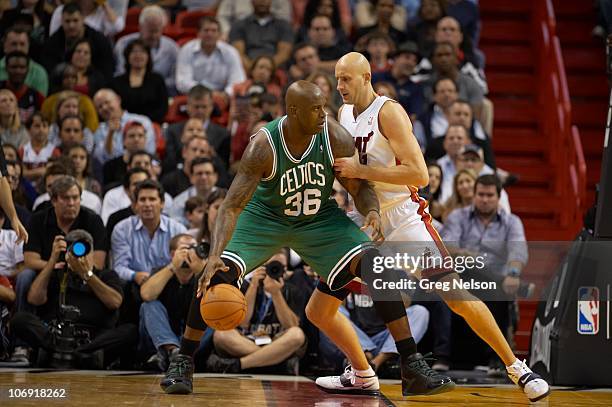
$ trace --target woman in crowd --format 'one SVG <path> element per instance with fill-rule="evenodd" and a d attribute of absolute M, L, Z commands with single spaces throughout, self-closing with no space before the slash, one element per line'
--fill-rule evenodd
<path fill-rule="evenodd" d="M 225 198 L 227 193 L 227 190 L 219 188 L 209 194 L 206 201 L 206 208 L 201 224 L 199 232 L 196 239 L 200 242 L 202 241 L 210 243 L 211 241 L 211 236 L 219 209 Z"/>
<path fill-rule="evenodd" d="M 338 94 L 335 90 L 335 87 L 330 76 L 324 73 L 319 71 L 311 74 L 306 80 L 315 84 L 322 90 L 324 95 L 326 99 L 326 112 L 333 117 L 337 117 L 337 113 L 340 105 L 340 102 L 336 96 Z"/>
<path fill-rule="evenodd" d="M 343 39 L 351 32 L 352 26 L 350 7 L 348 0 L 308 0 L 304 9 L 303 18 L 298 29 L 296 43 L 304 41 L 307 37 L 307 32 L 313 18 L 318 15 L 323 15 L 329 18 L 335 31 L 339 41 Z"/>
<path fill-rule="evenodd" d="M 60 134 L 60 124 L 63 119 L 68 116 L 75 116 L 82 118 L 80 105 L 82 98 L 78 93 L 71 91 L 65 91 L 57 94 L 55 106 L 56 108 L 53 117 L 52 124 L 49 129 L 49 141 L 56 146 L 61 145 Z M 93 151 L 94 143 L 93 132 L 87 127 L 82 128 L 83 138 L 83 143 L 89 152 Z M 82 123 L 85 122 L 81 119 Z"/>
<path fill-rule="evenodd" d="M 269 93 L 274 95 L 280 99 L 282 95 L 282 90 L 280 86 L 275 80 L 276 67 L 273 59 L 269 56 L 264 55 L 256 58 L 253 62 L 246 81 L 234 85 L 233 90 L 232 107 L 236 108 L 236 98 L 245 97 L 254 93 L 260 94 L 265 93 Z"/>
<path fill-rule="evenodd" d="M 128 43 L 124 51 L 125 73 L 114 78 L 111 82 L 110 86 L 121 98 L 122 107 L 129 112 L 147 116 L 153 121 L 159 123 L 163 122 L 168 109 L 168 91 L 163 77 L 151 69 L 153 64 L 149 47 L 140 38 Z"/>
<path fill-rule="evenodd" d="M 445 0 L 422 0 L 419 10 L 417 18 L 412 21 L 408 24 L 407 34 L 408 40 L 416 42 L 421 55 L 431 55 L 435 41 L 435 37 L 438 21 L 446 15 Z"/>
<path fill-rule="evenodd" d="M 429 212 L 436 221 L 441 222 L 443 213 L 445 208 L 439 200 L 441 193 L 441 185 L 443 176 L 441 167 L 436 162 L 432 162 L 427 165 L 429 177 L 429 184 L 427 193 L 425 194 L 428 204 Z"/>
<path fill-rule="evenodd" d="M 197 238 L 200 228 L 202 224 L 202 220 L 206 212 L 206 202 L 201 196 L 195 195 L 188 199 L 185 203 L 185 218 L 188 223 L 188 233 L 195 238 Z"/>
<path fill-rule="evenodd" d="M 87 190 L 98 195 L 101 199 L 102 195 L 102 189 L 100 183 L 92 177 L 90 175 L 91 168 L 90 159 L 90 155 L 84 146 L 80 144 L 74 144 L 68 148 L 66 152 L 67 156 L 73 163 L 75 171 L 75 177 L 83 190 Z"/>
<path fill-rule="evenodd" d="M 8 89 L 0 89 L 0 140 L 3 144 L 7 143 L 19 148 L 26 144 L 29 140 L 29 135 L 26 128 L 22 125 L 19 112 L 16 96 Z"/>
<path fill-rule="evenodd" d="M 477 177 L 473 171 L 469 169 L 463 169 L 458 171 L 453 180 L 453 193 L 449 199 L 445 203 L 442 217 L 443 223 L 450 213 L 455 209 L 463 208 L 472 204 L 474 193 L 474 187 Z"/>
<path fill-rule="evenodd" d="M 105 86 L 106 81 L 102 73 L 92 65 L 92 48 L 88 39 L 84 38 L 77 40 L 67 58 L 77 71 L 77 80 L 74 89 L 77 92 L 92 97 L 97 91 Z"/>

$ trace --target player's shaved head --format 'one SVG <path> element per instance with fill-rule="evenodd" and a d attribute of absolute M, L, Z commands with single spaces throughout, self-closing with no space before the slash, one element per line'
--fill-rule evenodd
<path fill-rule="evenodd" d="M 285 98 L 287 115 L 289 120 L 292 125 L 298 127 L 303 134 L 314 134 L 321 130 L 324 122 L 325 114 L 324 110 L 325 102 L 325 98 L 321 89 L 313 83 L 302 80 L 295 82 L 289 86 Z"/>
<path fill-rule="evenodd" d="M 370 64 L 364 55 L 358 52 L 351 52 L 346 54 L 339 59 L 336 66 L 336 69 L 342 68 L 347 70 L 352 73 L 357 75 L 361 75 L 365 73 L 371 73 Z"/>

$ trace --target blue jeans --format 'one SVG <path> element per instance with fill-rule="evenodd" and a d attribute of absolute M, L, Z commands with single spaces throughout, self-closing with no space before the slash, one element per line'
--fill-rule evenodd
<path fill-rule="evenodd" d="M 34 270 L 25 268 L 17 275 L 15 284 L 16 298 L 15 304 L 16 308 L 16 311 L 27 312 L 34 314 L 36 311 L 36 307 L 32 305 L 27 302 L 27 295 L 30 288 L 37 274 Z"/>
<path fill-rule="evenodd" d="M 172 345 L 180 347 L 180 338 L 172 329 L 170 325 L 167 310 L 163 304 L 157 300 L 142 303 L 140 309 L 139 328 L 140 338 L 139 349 L 146 354 L 150 354 L 156 352 L 162 345 Z M 213 329 L 208 328 L 200 341 L 200 345 L 199 350 L 212 340 Z"/>
<path fill-rule="evenodd" d="M 363 350 L 371 353 L 374 357 L 380 353 L 398 353 L 396 348 L 394 339 L 387 328 L 371 337 L 350 321 L 357 334 L 360 343 Z M 429 318 L 429 313 L 426 308 L 420 305 L 411 305 L 406 311 L 414 340 L 418 343 L 423 337 L 427 329 Z M 319 349 L 324 358 L 335 366 L 341 368 L 344 355 L 332 341 L 321 331 L 320 336 Z M 340 306 L 339 311 L 350 319 L 349 313 L 344 306 Z"/>

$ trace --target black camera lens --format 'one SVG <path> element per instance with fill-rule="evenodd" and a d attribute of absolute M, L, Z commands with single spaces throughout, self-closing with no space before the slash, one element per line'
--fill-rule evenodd
<path fill-rule="evenodd" d="M 201 259 L 205 259 L 209 256 L 210 248 L 210 244 L 206 242 L 200 242 L 199 244 L 194 246 L 195 252 L 197 256 Z"/>
<path fill-rule="evenodd" d="M 265 265 L 266 270 L 266 274 L 271 278 L 276 280 L 280 280 L 282 278 L 285 271 L 285 266 L 281 263 L 278 261 L 272 261 Z"/>

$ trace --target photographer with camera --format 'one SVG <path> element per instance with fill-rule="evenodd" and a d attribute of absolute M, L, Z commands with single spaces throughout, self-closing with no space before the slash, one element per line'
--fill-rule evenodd
<path fill-rule="evenodd" d="M 11 322 L 11 328 L 16 337 L 24 341 L 34 349 L 43 349 L 48 356 L 50 366 L 55 367 L 103 368 L 107 366 L 135 343 L 137 335 L 136 326 L 128 324 L 115 327 L 118 317 L 118 310 L 122 302 L 121 285 L 118 275 L 114 271 L 96 268 L 94 260 L 94 240 L 91 234 L 81 228 L 69 232 L 65 237 L 59 236 L 55 237 L 49 259 L 32 284 L 27 296 L 28 302 L 37 306 L 37 315 L 26 312 L 17 312 Z M 44 364 L 44 357 L 39 356 L 39 360 Z"/>
<path fill-rule="evenodd" d="M 297 375 L 299 359 L 306 349 L 306 337 L 299 325 L 303 310 L 303 299 L 295 286 L 284 281 L 288 261 L 285 249 L 271 257 L 264 266 L 258 268 L 247 277 L 242 287 L 247 303 L 247 313 L 239 328 L 226 331 L 215 331 L 213 338 L 216 352 L 220 355 L 212 353 L 207 362 L 207 369 L 212 372 L 235 373 L 247 369 L 277 365 L 283 362 L 288 373 Z"/>
<path fill-rule="evenodd" d="M 168 265 L 153 273 L 149 279 L 140 287 L 140 292 L 143 302 L 140 308 L 140 346 L 148 355 L 152 350 L 158 352 L 149 359 L 148 364 L 156 364 L 160 371 L 165 371 L 168 366 L 169 359 L 178 352 L 180 343 L 180 335 L 184 330 L 190 305 L 197 286 L 196 274 L 203 270 L 210 246 L 206 243 L 197 244 L 196 239 L 187 234 L 180 234 L 173 237 L 170 241 L 169 246 L 172 259 Z"/>

